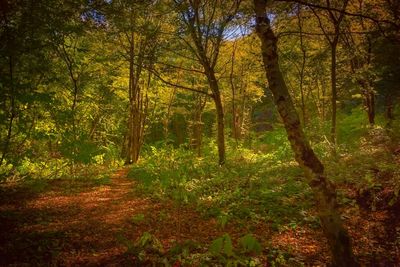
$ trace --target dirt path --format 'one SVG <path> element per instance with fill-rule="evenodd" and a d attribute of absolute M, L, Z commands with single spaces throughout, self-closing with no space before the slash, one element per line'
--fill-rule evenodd
<path fill-rule="evenodd" d="M 124 251 L 124 247 L 116 241 L 116 236 L 134 227 L 128 220 L 136 214 L 143 213 L 149 206 L 149 200 L 132 197 L 132 182 L 126 178 L 127 169 L 123 169 L 117 172 L 111 179 L 111 184 L 88 187 L 83 184 L 71 184 L 66 181 L 55 181 L 50 184 L 50 190 L 35 196 L 31 194 L 17 191 L 14 196 L 8 196 L 5 203 L 3 202 L 0 209 L 2 215 L 1 228 L 8 231 L 2 232 L 1 243 L 1 251 L 0 264 L 14 264 L 35 263 L 40 264 L 44 262 L 60 265 L 102 265 L 108 261 L 112 261 Z"/>
<path fill-rule="evenodd" d="M 126 178 L 127 169 L 122 169 L 113 175 L 109 184 L 101 185 L 88 185 L 84 182 L 73 182 L 61 180 L 51 182 L 45 192 L 37 194 L 19 189 L 1 195 L 0 210 L 0 265 L 11 265 L 16 266 L 49 264 L 67 266 L 116 266 L 133 264 L 134 260 L 125 254 L 126 246 L 121 242 L 121 238 L 135 241 L 145 230 L 160 238 L 166 247 L 177 241 L 198 237 L 200 242 L 208 242 L 219 234 L 214 220 L 206 220 L 200 217 L 198 213 L 188 208 L 178 208 L 171 203 L 156 203 L 144 198 L 139 197 L 133 192 L 134 182 Z M 140 216 L 146 218 L 139 223 L 133 223 L 134 216 Z"/>

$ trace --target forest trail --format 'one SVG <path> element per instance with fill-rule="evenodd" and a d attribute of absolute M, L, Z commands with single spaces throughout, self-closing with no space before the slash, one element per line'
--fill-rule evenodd
<path fill-rule="evenodd" d="M 161 240 L 165 248 L 169 248 L 176 241 L 196 238 L 200 242 L 209 242 L 219 233 L 214 219 L 202 219 L 197 212 L 188 207 L 178 207 L 171 202 L 164 203 L 156 202 L 139 196 L 133 191 L 135 181 L 131 180 L 126 177 L 129 170 L 125 168 L 116 172 L 106 184 L 92 185 L 87 182 L 78 180 L 53 180 L 39 193 L 32 192 L 25 188 L 18 188 L 2 190 L 0 197 L 0 228 L 2 232 L 0 238 L 0 266 L 11 265 L 16 266 L 49 264 L 67 266 L 128 266 L 134 263 L 134 257 L 125 253 L 127 248 L 123 240 L 135 241 L 146 231 L 151 233 Z"/>
<path fill-rule="evenodd" d="M 55 180 L 51 182 L 47 191 L 38 195 L 17 190 L 13 192 L 19 196 L 3 196 L 8 203 L 1 202 L 2 228 L 7 230 L 1 239 L 1 264 L 20 264 L 36 262 L 51 262 L 57 265 L 79 265 L 92 264 L 99 265 L 106 264 L 106 261 L 115 262 L 115 257 L 123 253 L 125 248 L 116 241 L 116 236 L 132 229 L 133 225 L 129 222 L 129 218 L 138 214 L 144 213 L 149 206 L 149 200 L 132 196 L 133 181 L 126 179 L 127 168 L 118 171 L 112 176 L 109 183 L 91 187 L 82 181 L 78 182 L 65 180 Z"/>

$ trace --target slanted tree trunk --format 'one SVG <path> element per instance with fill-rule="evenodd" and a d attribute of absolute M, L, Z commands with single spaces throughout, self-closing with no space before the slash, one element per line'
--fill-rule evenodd
<path fill-rule="evenodd" d="M 297 113 L 287 87 L 280 70 L 277 51 L 277 39 L 270 25 L 270 22 L 266 14 L 266 0 L 254 0 L 256 19 L 256 30 L 261 42 L 261 48 L 262 56 L 268 82 L 268 86 L 272 93 L 279 113 L 283 121 L 290 143 L 295 155 L 296 160 L 305 172 L 306 181 L 312 189 L 324 233 L 328 241 L 332 253 L 334 266 L 358 266 L 352 252 L 351 243 L 348 233 L 343 226 L 337 207 L 336 192 L 334 186 L 327 178 L 324 171 L 324 167 L 312 149 L 302 129 L 299 117 Z"/>
<path fill-rule="evenodd" d="M 216 62 L 212 63 L 209 61 L 199 40 L 197 36 L 192 32 L 193 39 L 195 43 L 198 50 L 199 55 L 201 59 L 201 63 L 205 71 L 205 74 L 212 93 L 212 97 L 215 104 L 217 116 L 217 141 L 219 161 L 219 165 L 225 165 L 225 145 L 224 122 L 224 114 L 222 100 L 218 82 L 215 73 L 214 66 Z"/>
<path fill-rule="evenodd" d="M 218 82 L 215 75 L 215 71 L 213 65 L 216 65 L 210 63 L 199 41 L 195 39 L 197 37 L 193 37 L 197 46 L 203 67 L 204 68 L 206 77 L 212 93 L 212 97 L 215 104 L 217 116 L 217 141 L 219 161 L 219 165 L 225 165 L 225 145 L 224 122 L 224 113 L 222 100 Z"/>

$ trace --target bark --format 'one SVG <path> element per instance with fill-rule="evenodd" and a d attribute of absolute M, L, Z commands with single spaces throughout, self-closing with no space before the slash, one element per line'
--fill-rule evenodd
<path fill-rule="evenodd" d="M 373 91 L 371 92 L 370 93 L 370 101 L 369 110 L 368 115 L 369 113 L 369 121 L 371 125 L 374 125 L 375 123 L 375 95 Z"/>
<path fill-rule="evenodd" d="M 290 143 L 295 155 L 295 158 L 304 171 L 307 182 L 312 189 L 324 233 L 328 241 L 332 253 L 334 266 L 358 266 L 352 252 L 350 237 L 343 225 L 337 208 L 336 191 L 333 185 L 326 177 L 323 165 L 312 149 L 302 129 L 299 117 L 294 106 L 293 102 L 280 70 L 277 51 L 277 39 L 270 25 L 270 22 L 266 15 L 266 0 L 254 0 L 256 17 L 256 30 L 261 42 L 262 57 L 269 86 L 279 113 L 283 121 Z"/>
<path fill-rule="evenodd" d="M 155 25 L 154 31 L 149 30 L 153 27 L 145 28 L 141 28 L 144 21 L 148 24 L 152 25 L 153 19 L 151 12 L 141 13 L 141 3 L 131 2 L 129 8 L 129 31 L 119 33 L 125 36 L 128 45 L 124 47 L 127 52 L 127 56 L 129 65 L 129 85 L 128 89 L 129 95 L 129 108 L 127 136 L 127 151 L 126 164 L 136 163 L 138 161 L 141 149 L 143 144 L 147 122 L 149 101 L 147 92 L 149 91 L 150 83 L 152 76 L 154 63 L 156 59 L 156 47 L 158 35 L 158 26 Z M 144 76 L 144 69 L 148 70 L 148 76 Z"/>
<path fill-rule="evenodd" d="M 141 42 L 138 47 L 139 51 L 138 58 L 135 65 L 135 33 L 136 32 L 132 31 L 130 37 L 129 44 L 130 42 L 129 59 L 129 109 L 128 132 L 128 146 L 127 153 L 126 164 L 130 164 L 138 162 L 143 137 L 143 133 L 145 125 L 145 108 L 143 108 L 147 106 L 147 101 L 144 97 L 143 92 L 141 92 L 141 87 L 139 83 L 140 76 L 142 72 L 143 54 L 143 48 Z"/>
<path fill-rule="evenodd" d="M 368 77 L 367 76 L 366 86 L 367 92 L 366 97 L 367 103 L 367 107 L 368 119 L 371 126 L 375 125 L 375 93 L 372 87 L 372 80 L 368 79 Z M 372 44 L 371 40 L 368 36 L 367 39 L 368 47 L 367 52 L 367 56 L 366 65 L 370 67 L 371 62 L 372 50 Z M 364 25 L 363 23 L 363 27 L 364 29 Z"/>
<path fill-rule="evenodd" d="M 214 89 L 215 91 L 213 95 L 213 99 L 216 107 L 217 115 L 217 143 L 218 147 L 219 165 L 224 165 L 225 163 L 225 146 L 224 125 L 224 117 L 223 106 L 221 96 L 219 90 L 220 89 Z M 213 85 L 214 87 L 218 88 L 216 81 Z"/>
<path fill-rule="evenodd" d="M 375 95 L 374 91 L 369 88 L 366 89 L 362 91 L 364 91 L 364 103 L 368 118 L 369 123 L 372 127 L 375 123 Z"/>
<path fill-rule="evenodd" d="M 212 64 L 209 61 L 205 53 L 203 48 L 197 39 L 197 46 L 201 60 L 210 88 L 212 92 L 212 97 L 214 101 L 216 109 L 217 117 L 217 141 L 219 161 L 219 165 L 225 165 L 225 145 L 224 122 L 224 114 L 222 100 L 218 82 L 215 75 L 215 71 Z"/>
<path fill-rule="evenodd" d="M 337 91 L 336 80 L 337 82 L 336 75 L 336 56 L 338 39 L 338 35 L 336 35 L 334 40 L 331 44 L 331 94 L 332 92 L 331 101 L 332 109 L 331 130 L 331 141 L 333 145 L 334 150 L 336 149 L 337 139 L 336 141 L 336 136 L 337 114 Z"/>
<path fill-rule="evenodd" d="M 219 165 L 225 165 L 225 147 L 224 124 L 224 114 L 222 100 L 219 87 L 218 82 L 215 75 L 215 71 L 212 65 L 207 58 L 202 47 L 198 46 L 199 52 L 201 56 L 202 60 L 202 64 L 204 68 L 210 88 L 212 92 L 212 97 L 214 101 L 216 109 L 217 115 L 217 141 L 219 161 Z"/>

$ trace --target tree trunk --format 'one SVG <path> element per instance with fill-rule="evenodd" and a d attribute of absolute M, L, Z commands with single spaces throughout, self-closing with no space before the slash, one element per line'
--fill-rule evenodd
<path fill-rule="evenodd" d="M 224 117 L 223 106 L 220 92 L 218 82 L 216 78 L 214 69 L 209 62 L 202 49 L 200 45 L 199 47 L 200 54 L 202 55 L 202 63 L 210 88 L 212 92 L 212 96 L 215 104 L 217 115 L 217 143 L 218 147 L 219 165 L 225 165 L 225 147 L 224 124 Z"/>
<path fill-rule="evenodd" d="M 139 79 L 141 72 L 141 65 L 140 67 L 142 57 L 139 52 L 138 61 L 138 66 L 135 70 L 135 36 L 134 32 L 131 32 L 130 40 L 129 71 L 129 110 L 128 133 L 128 144 L 126 164 L 131 164 L 137 162 L 139 158 L 139 154 L 141 143 L 141 135 L 143 124 L 141 117 L 142 108 L 143 102 L 143 97 L 141 92 L 141 88 L 139 84 Z"/>
<path fill-rule="evenodd" d="M 326 90 L 323 82 L 322 86 L 321 91 L 322 89 L 322 117 L 324 122 L 326 119 L 326 102 L 325 104 L 326 96 Z"/>
<path fill-rule="evenodd" d="M 125 33 L 129 45 L 127 49 L 129 52 L 128 58 L 129 66 L 129 109 L 128 132 L 128 144 L 126 164 L 136 163 L 139 159 L 140 151 L 144 141 L 145 129 L 148 111 L 148 104 L 149 102 L 147 93 L 150 87 L 151 75 L 151 69 L 146 80 L 144 77 L 143 69 L 145 65 L 151 68 L 153 64 L 153 50 L 149 50 L 149 48 L 155 40 L 151 36 L 146 36 L 141 32 L 136 31 L 137 21 L 136 13 L 137 11 L 134 2 L 130 11 L 130 31 Z"/>
<path fill-rule="evenodd" d="M 135 83 L 134 62 L 134 51 L 135 47 L 134 45 L 135 39 L 134 32 L 131 32 L 130 40 L 129 61 L 129 83 L 128 87 L 129 97 L 129 105 L 128 130 L 127 128 L 128 134 L 127 133 L 128 140 L 127 145 L 128 145 L 127 149 L 127 153 L 126 164 L 131 164 L 135 162 L 134 149 L 133 150 L 135 135 L 134 137 L 134 132 L 135 117 L 134 119 L 136 96 L 135 88 L 136 82 Z"/>
<path fill-rule="evenodd" d="M 217 137 L 219 164 L 224 166 L 225 160 L 225 148 L 224 125 L 224 117 L 223 106 L 220 92 L 218 82 L 215 76 L 215 66 L 217 65 L 221 44 L 225 38 L 224 34 L 230 23 L 235 17 L 238 11 L 241 1 L 233 1 L 228 7 L 222 8 L 222 4 L 229 1 L 177 1 L 180 8 L 184 23 L 190 34 L 193 44 L 186 41 L 185 42 L 204 68 L 204 72 L 207 78 L 212 93 L 212 97 L 216 106 L 217 118 Z M 219 18 L 217 24 L 214 15 L 218 14 Z M 222 11 L 216 11 L 217 9 Z"/>
<path fill-rule="evenodd" d="M 212 92 L 213 98 L 215 104 L 217 115 L 217 143 L 218 147 L 219 165 L 225 165 L 225 147 L 224 124 L 224 117 L 223 106 L 221 96 L 217 79 L 216 80 L 214 69 L 208 64 L 207 60 L 203 60 L 203 64 L 209 85 Z"/>
<path fill-rule="evenodd" d="M 337 207 L 336 192 L 334 186 L 325 176 L 324 167 L 313 151 L 302 129 L 299 117 L 294 106 L 293 102 L 280 70 L 277 51 L 277 39 L 272 30 L 266 14 L 266 0 L 254 0 L 256 16 L 256 30 L 261 42 L 262 57 L 270 89 L 273 95 L 275 104 L 282 119 L 292 148 L 294 152 L 296 160 L 304 171 L 307 182 L 312 189 L 324 233 L 328 241 L 333 257 L 333 262 L 334 266 L 358 266 L 352 252 L 350 239 L 347 231 L 343 226 Z"/>
<path fill-rule="evenodd" d="M 366 94 L 366 100 L 367 106 L 366 104 L 368 119 L 369 123 L 372 127 L 375 123 L 375 93 L 372 91 L 374 90 L 368 90 L 368 92 Z"/>
<path fill-rule="evenodd" d="M 337 115 L 337 93 L 336 80 L 337 82 L 336 75 L 336 56 L 338 39 L 338 35 L 336 35 L 334 40 L 331 44 L 331 95 L 332 93 L 331 98 L 332 112 L 331 117 L 332 115 L 331 122 L 331 140 L 333 147 L 333 151 L 335 154 L 337 141 L 336 139 L 336 135 Z"/>
<path fill-rule="evenodd" d="M 213 94 L 213 98 L 215 103 L 217 114 L 217 141 L 218 147 L 219 165 L 224 165 L 225 163 L 225 146 L 224 125 L 224 118 L 223 107 L 221 97 L 219 91 L 217 91 Z"/>
<path fill-rule="evenodd" d="M 375 124 L 375 92 L 371 89 L 371 85 L 369 81 L 364 79 L 360 79 L 359 78 L 358 83 L 362 89 L 361 92 L 364 98 L 363 97 L 363 102 L 365 110 L 367 114 L 369 124 L 372 126 Z"/>

